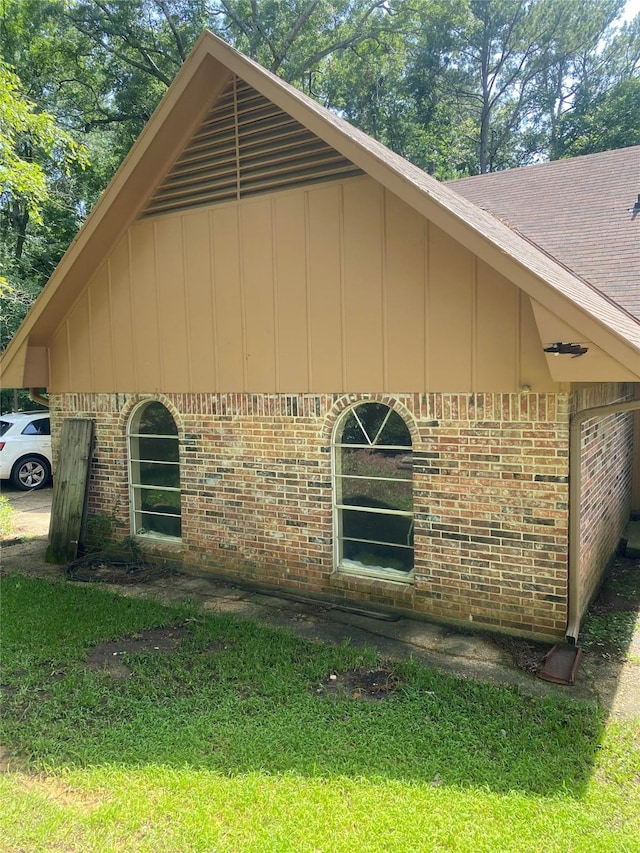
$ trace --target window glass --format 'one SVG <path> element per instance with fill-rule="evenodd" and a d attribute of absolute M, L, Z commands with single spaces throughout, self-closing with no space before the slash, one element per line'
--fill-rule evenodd
<path fill-rule="evenodd" d="M 22 435 L 42 435 L 46 436 L 50 435 L 50 418 L 41 418 L 30 422 L 26 425 L 22 431 Z"/>
<path fill-rule="evenodd" d="M 382 403 L 362 403 L 347 412 L 337 429 L 334 447 L 334 513 L 337 536 L 338 567 L 349 572 L 392 577 L 406 577 L 413 570 L 413 504 L 411 436 L 407 425 L 397 412 Z"/>
<path fill-rule="evenodd" d="M 132 416 L 129 429 L 129 464 L 133 530 L 135 534 L 179 538 L 181 534 L 181 498 L 178 430 L 172 415 L 165 406 L 155 400 L 139 407 Z"/>
<path fill-rule="evenodd" d="M 177 463 L 179 460 L 179 446 L 176 438 L 165 438 L 138 436 L 138 444 L 139 458 L 142 460 L 152 460 L 164 462 L 173 462 Z"/>
<path fill-rule="evenodd" d="M 343 444 L 401 446 L 411 446 L 411 438 L 407 426 L 398 413 L 383 404 L 377 403 L 364 403 L 351 410 L 344 420 L 339 441 Z"/>
<path fill-rule="evenodd" d="M 169 410 L 162 404 L 158 402 L 150 402 L 144 406 L 139 415 L 139 424 L 137 432 L 141 434 L 151 434 L 161 436 L 171 435 L 176 436 L 178 435 L 176 424 Z"/>

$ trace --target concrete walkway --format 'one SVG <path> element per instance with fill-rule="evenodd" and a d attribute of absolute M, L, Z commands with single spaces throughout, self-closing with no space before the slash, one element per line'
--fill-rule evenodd
<path fill-rule="evenodd" d="M 1 494 L 6 497 L 14 510 L 14 528 L 10 538 L 14 539 L 40 537 L 48 537 L 52 497 L 53 490 L 51 486 L 40 490 L 24 491 L 19 490 L 3 480 L 1 490 Z"/>
<path fill-rule="evenodd" d="M 576 684 L 570 687 L 551 684 L 518 669 L 509 653 L 489 635 L 459 631 L 440 624 L 403 618 L 393 621 L 308 601 L 293 600 L 274 595 L 259 593 L 206 577 L 180 574 L 153 578 L 143 583 L 103 584 L 106 588 L 130 597 L 152 597 L 166 603 L 188 600 L 195 603 L 204 611 L 234 614 L 239 617 L 290 630 L 303 637 L 334 643 L 348 642 L 355 646 L 366 645 L 376 648 L 382 658 L 396 660 L 412 657 L 430 666 L 457 676 L 517 688 L 526 695 L 539 696 L 554 694 L 581 701 L 599 700 L 613 716 L 629 719 L 640 716 L 640 665 L 602 660 L 599 656 L 585 656 L 579 670 Z M 17 530 L 30 532 L 35 537 L 2 547 L 1 561 L 4 572 L 19 572 L 44 578 L 62 579 L 66 577 L 64 568 L 44 563 L 51 489 L 39 492 L 6 494 L 17 512 Z M 639 618 L 630 655 L 640 661 L 640 622 Z"/>

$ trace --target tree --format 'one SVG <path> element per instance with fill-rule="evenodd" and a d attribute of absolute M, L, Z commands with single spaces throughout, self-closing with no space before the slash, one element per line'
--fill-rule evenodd
<path fill-rule="evenodd" d="M 543 116 L 557 105 L 558 92 L 550 92 L 552 79 L 564 86 L 579 52 L 596 44 L 605 27 L 615 18 L 624 4 L 624 0 L 469 0 L 469 13 L 460 28 L 447 82 L 458 101 L 473 119 L 478 172 L 482 173 L 519 164 L 546 150 L 547 138 Z"/>
<path fill-rule="evenodd" d="M 67 132 L 58 126 L 53 115 L 36 111 L 36 105 L 22 95 L 20 80 L 10 68 L 0 60 L 0 210 L 4 227 L 14 231 L 13 256 L 17 261 L 21 258 L 24 245 L 25 232 L 29 219 L 42 223 L 42 206 L 49 200 L 52 179 L 69 174 L 72 165 L 86 166 L 86 149 Z"/>
<path fill-rule="evenodd" d="M 84 168 L 87 161 L 86 149 L 72 138 L 70 134 L 58 126 L 53 116 L 36 110 L 36 105 L 23 95 L 19 78 L 5 63 L 0 62 L 0 263 L 2 267 L 0 285 L 4 308 L 1 345 L 6 343 L 40 286 L 24 263 L 24 251 L 29 223 L 43 225 L 43 212 L 46 206 L 52 203 L 55 182 L 64 181 L 74 168 Z"/>
<path fill-rule="evenodd" d="M 48 0 L 49 15 L 67 35 L 57 50 L 63 89 L 74 96 L 66 101 L 82 107 L 82 116 L 76 116 L 75 124 L 87 130 L 118 126 L 124 152 L 137 136 L 173 79 L 202 30 L 207 26 L 239 49 L 285 79 L 308 91 L 312 88 L 314 74 L 326 59 L 337 51 L 356 46 L 394 30 L 397 16 L 388 0 L 190 0 L 76 0 L 70 4 L 57 0 Z"/>
<path fill-rule="evenodd" d="M 562 151 L 563 156 L 575 156 L 640 144 L 640 77 L 619 82 L 606 92 L 592 100 L 588 107 L 564 116 L 561 125 Z"/>
<path fill-rule="evenodd" d="M 212 26 L 221 35 L 249 56 L 256 59 L 268 69 L 303 88 L 309 84 L 309 77 L 326 58 L 336 53 L 382 37 L 388 33 L 396 31 L 397 3 L 380 0 L 336 0 L 330 3 L 325 0 L 221 0 L 212 10 Z"/>
<path fill-rule="evenodd" d="M 638 137 L 637 85 L 640 78 L 640 14 L 634 20 L 621 27 L 608 25 L 589 47 L 576 57 L 570 69 L 566 71 L 564 89 L 558 80 L 555 112 L 551 125 L 549 152 L 552 159 L 634 144 Z"/>
<path fill-rule="evenodd" d="M 466 172 L 470 151 L 462 132 L 466 121 L 443 84 L 453 43 L 452 36 L 465 12 L 465 0 L 443 3 L 423 2 L 399 4 L 395 11 L 397 31 L 333 55 L 319 76 L 313 95 L 374 137 L 430 173 L 444 179 Z"/>

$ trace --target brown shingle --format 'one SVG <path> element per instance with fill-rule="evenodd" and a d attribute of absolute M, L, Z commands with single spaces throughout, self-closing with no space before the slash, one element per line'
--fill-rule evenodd
<path fill-rule="evenodd" d="M 502 220 L 635 316 L 640 318 L 640 214 L 631 211 L 640 194 L 640 146 L 626 148 L 447 182 L 449 187 Z"/>

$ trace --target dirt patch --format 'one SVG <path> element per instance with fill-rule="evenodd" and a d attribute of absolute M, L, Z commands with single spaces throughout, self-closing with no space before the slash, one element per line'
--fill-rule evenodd
<path fill-rule="evenodd" d="M 401 680 L 391 667 L 385 666 L 384 668 L 372 669 L 362 669 L 330 674 L 315 690 L 316 695 L 327 697 L 341 697 L 345 696 L 355 700 L 376 701 L 386 699 L 400 688 Z"/>
<path fill-rule="evenodd" d="M 549 645 L 506 635 L 495 635 L 493 639 L 496 645 L 505 650 L 511 657 L 515 666 L 520 670 L 532 674 L 537 674 L 543 666 L 544 658 L 549 651 Z"/>
<path fill-rule="evenodd" d="M 135 637 L 127 637 L 119 640 L 103 643 L 92 648 L 86 657 L 85 662 L 88 668 L 106 672 L 115 678 L 127 678 L 132 674 L 130 669 L 127 665 L 127 660 L 130 656 L 143 653 L 164 654 L 169 654 L 179 647 L 186 630 L 182 625 L 173 627 L 146 631 Z"/>

